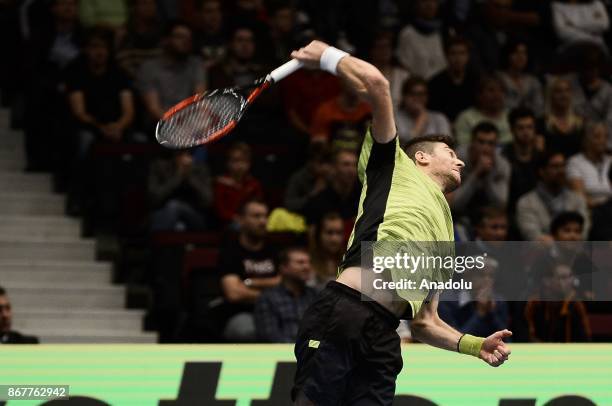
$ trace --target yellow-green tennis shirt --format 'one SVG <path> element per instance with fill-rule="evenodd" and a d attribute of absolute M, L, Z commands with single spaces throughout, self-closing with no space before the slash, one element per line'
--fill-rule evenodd
<path fill-rule="evenodd" d="M 428 255 L 454 255 L 454 244 L 453 222 L 449 206 L 439 186 L 430 178 L 417 168 L 415 164 L 401 148 L 397 137 L 392 141 L 382 144 L 375 141 L 369 130 L 364 140 L 358 163 L 358 173 L 362 186 L 357 218 L 348 243 L 348 248 L 339 269 L 339 273 L 350 266 L 361 266 L 361 242 L 369 241 L 376 242 L 378 254 L 394 255 L 395 242 L 409 241 L 416 242 L 419 252 Z M 415 300 L 414 292 L 398 289 L 397 294 L 411 303 L 413 315 L 417 313 L 426 295 Z M 394 281 L 401 278 L 401 272 L 392 271 Z M 422 249 L 422 242 L 436 242 Z M 411 243 L 411 250 L 415 250 Z"/>

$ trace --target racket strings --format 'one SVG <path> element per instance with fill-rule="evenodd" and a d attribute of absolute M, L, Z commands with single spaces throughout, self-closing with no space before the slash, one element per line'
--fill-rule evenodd
<path fill-rule="evenodd" d="M 192 146 L 201 144 L 211 137 L 216 136 L 233 123 L 239 119 L 246 102 L 243 96 L 232 89 L 225 89 L 208 94 L 184 108 L 176 112 L 165 120 L 160 121 L 160 125 L 157 132 L 160 143 L 165 144 L 179 148 Z"/>

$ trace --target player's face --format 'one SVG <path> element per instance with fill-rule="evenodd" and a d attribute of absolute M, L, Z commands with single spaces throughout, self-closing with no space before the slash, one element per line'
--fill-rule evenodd
<path fill-rule="evenodd" d="M 443 180 L 443 191 L 446 193 L 453 191 L 461 184 L 461 169 L 466 165 L 457 156 L 454 150 L 444 143 L 436 143 L 433 150 L 431 165 L 432 165 L 431 172 L 433 175 Z"/>
<path fill-rule="evenodd" d="M 5 295 L 0 295 L 0 333 L 7 333 L 11 328 L 12 320 L 12 316 L 11 305 L 7 296 Z"/>

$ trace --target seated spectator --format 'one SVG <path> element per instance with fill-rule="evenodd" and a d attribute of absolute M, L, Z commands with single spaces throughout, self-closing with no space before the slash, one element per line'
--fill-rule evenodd
<path fill-rule="evenodd" d="M 12 307 L 6 291 L 3 287 L 0 286 L 0 344 L 36 344 L 40 342 L 36 336 L 27 336 L 15 331 L 11 330 L 12 324 Z"/>
<path fill-rule="evenodd" d="M 508 202 L 508 213 L 513 219 L 515 214 L 516 203 L 521 196 L 536 187 L 537 177 L 536 163 L 540 153 L 539 148 L 543 142 L 542 136 L 536 135 L 536 118 L 532 110 L 525 108 L 516 108 L 509 113 L 509 122 L 513 137 L 513 142 L 505 145 L 502 149 L 502 154 L 510 164 L 512 169 L 510 182 Z"/>
<path fill-rule="evenodd" d="M 104 26 L 110 29 L 116 29 L 125 24 L 128 18 L 127 2 L 123 0 L 79 0 L 80 16 L 80 20 L 86 27 L 99 26 Z"/>
<path fill-rule="evenodd" d="M 595 207 L 592 211 L 592 226 L 589 238 L 590 241 L 608 241 L 612 240 L 612 197 L 609 197 L 605 203 Z M 607 174 L 608 181 L 612 186 L 612 167 Z"/>
<path fill-rule="evenodd" d="M 482 122 L 473 128 L 472 137 L 465 159 L 465 167 L 462 171 L 462 183 L 449 197 L 451 210 L 458 216 L 467 216 L 469 220 L 474 220 L 479 209 L 485 206 L 505 207 L 508 201 L 511 172 L 511 167 L 507 160 L 498 152 L 499 140 L 498 130 L 492 123 Z M 460 151 L 459 156 L 464 155 Z"/>
<path fill-rule="evenodd" d="M 566 158 L 579 152 L 582 137 L 584 129 L 584 118 L 575 112 L 572 102 L 573 100 L 573 93 L 571 84 L 567 79 L 560 77 L 554 77 L 549 82 L 547 88 L 547 93 L 545 110 L 545 114 L 538 124 L 538 131 L 544 136 L 545 140 L 546 150 L 561 152 Z"/>
<path fill-rule="evenodd" d="M 307 224 L 312 225 L 316 224 L 326 212 L 338 212 L 345 221 L 354 219 L 357 214 L 357 208 L 360 196 L 361 188 L 357 175 L 357 155 L 354 151 L 341 149 L 335 153 L 333 161 L 333 167 L 329 177 L 327 186 L 322 191 L 308 199 L 303 209 L 303 213 L 306 218 Z"/>
<path fill-rule="evenodd" d="M 153 163 L 150 170 L 148 185 L 148 189 L 151 205 L 154 210 L 151 221 L 151 227 L 152 231 L 179 230 L 197 231 L 205 229 L 206 225 L 205 211 L 210 208 L 212 201 L 212 193 L 210 173 L 205 165 L 193 161 L 193 157 L 189 151 L 176 151 L 170 159 L 160 159 Z"/>
<path fill-rule="evenodd" d="M 585 233 L 589 230 L 588 216 L 588 209 L 585 199 L 579 194 L 566 187 L 566 162 L 563 154 L 556 152 L 546 152 L 539 160 L 537 164 L 538 176 L 538 182 L 536 188 L 522 196 L 517 202 L 517 224 L 523 239 L 531 241 L 552 241 L 549 228 L 551 221 L 555 216 L 564 211 L 575 211 L 581 214 L 585 219 Z"/>
<path fill-rule="evenodd" d="M 310 133 L 312 142 L 327 142 L 335 148 L 348 149 L 357 151 L 361 144 L 371 117 L 371 110 L 369 105 L 354 94 L 353 88 L 344 83 L 341 83 L 341 91 L 339 95 L 322 103 L 316 110 L 313 116 Z"/>
<path fill-rule="evenodd" d="M 149 116 L 149 124 L 154 124 L 159 120 L 166 110 L 195 93 L 199 93 L 205 90 L 204 72 L 201 61 L 198 57 L 190 55 L 192 51 L 191 41 L 192 37 L 191 29 L 182 22 L 173 22 L 166 28 L 162 42 L 163 52 L 160 57 L 146 61 L 141 65 L 138 75 L 138 88 L 146 110 Z"/>
<path fill-rule="evenodd" d="M 469 69 L 470 57 L 470 48 L 468 43 L 465 39 L 458 37 L 449 39 L 446 45 L 445 51 L 448 67 L 444 70 L 431 78 L 428 87 L 430 97 L 429 100 L 429 108 L 441 112 L 447 116 L 449 120 L 454 121 L 461 112 L 467 109 L 474 104 L 475 100 L 474 95 L 474 91 L 477 87 L 478 81 L 478 77 L 473 69 Z"/>
<path fill-rule="evenodd" d="M 553 1 L 551 6 L 554 27 L 558 37 L 561 42 L 561 51 L 573 46 L 588 44 L 596 45 L 607 51 L 607 47 L 603 37 L 604 32 L 608 30 L 609 26 L 609 17 L 605 6 L 602 1 L 596 0 L 580 1 L 564 0 L 562 1 Z"/>
<path fill-rule="evenodd" d="M 267 10 L 269 14 L 268 25 L 269 23 L 269 32 L 268 37 L 270 41 L 264 50 L 267 55 L 266 59 L 279 65 L 289 60 L 291 51 L 298 48 L 299 34 L 296 19 L 296 9 L 289 2 L 277 2 L 275 3 L 270 3 Z"/>
<path fill-rule="evenodd" d="M 75 121 L 76 128 L 77 148 L 75 163 L 76 178 L 73 182 L 71 197 L 72 201 L 69 210 L 78 213 L 79 202 L 90 179 L 86 179 L 85 172 L 86 159 L 94 142 L 115 143 L 125 141 L 133 121 L 134 113 L 134 100 L 127 76 L 114 65 L 111 52 L 112 46 L 112 40 L 111 33 L 103 29 L 96 28 L 88 34 L 84 49 L 84 58 L 76 60 L 67 69 L 67 78 L 66 85 L 70 110 Z"/>
<path fill-rule="evenodd" d="M 606 177 L 612 166 L 612 156 L 606 154 L 606 144 L 608 136 L 608 127 L 602 123 L 595 123 L 587 126 L 583 146 L 582 152 L 570 158 L 567 169 L 569 185 L 575 191 L 581 194 L 585 197 L 589 208 L 593 208 L 606 202 L 612 195 L 612 185 Z"/>
<path fill-rule="evenodd" d="M 589 322 L 585 306 L 582 302 L 575 300 L 575 292 L 572 284 L 574 279 L 571 267 L 562 263 L 557 262 L 551 259 L 546 264 L 541 271 L 541 279 L 539 292 L 528 301 L 525 311 L 525 316 L 528 323 L 530 339 L 531 342 L 581 342 L 590 341 L 591 336 Z"/>
<path fill-rule="evenodd" d="M 128 20 L 125 26 L 118 30 L 116 37 L 116 44 L 117 48 L 116 55 L 117 64 L 134 79 L 139 71 L 140 67 L 146 60 L 155 58 L 160 56 L 162 52 L 161 47 L 161 42 L 162 36 L 161 25 L 157 13 L 157 6 L 155 0 L 133 0 L 130 5 L 130 12 Z"/>
<path fill-rule="evenodd" d="M 408 71 L 401 67 L 396 65 L 393 60 L 393 37 L 391 32 L 383 31 L 377 34 L 370 42 L 369 51 L 370 62 L 377 67 L 389 82 L 392 100 L 395 106 L 400 105 L 402 98 L 402 86 L 406 80 L 410 75 Z"/>
<path fill-rule="evenodd" d="M 199 24 L 198 28 L 194 33 L 194 50 L 202 58 L 205 68 L 208 69 L 223 59 L 227 52 L 227 36 L 222 6 L 220 0 L 203 0 L 200 5 L 199 12 L 201 24 Z"/>
<path fill-rule="evenodd" d="M 340 215 L 333 212 L 324 214 L 315 226 L 310 241 L 310 255 L 313 272 L 313 279 L 309 283 L 319 291 L 323 289 L 329 281 L 335 280 L 337 277 L 338 269 L 346 248 L 346 242 L 344 237 L 345 231 L 344 221 Z"/>
<path fill-rule="evenodd" d="M 438 16 L 439 4 L 439 0 L 416 0 L 414 3 L 414 19 L 411 24 L 403 28 L 399 34 L 398 43 L 396 52 L 400 63 L 412 74 L 428 79 L 432 77 L 447 67 L 443 49 L 443 42 L 442 23 Z"/>
<path fill-rule="evenodd" d="M 251 149 L 246 143 L 236 143 L 230 147 L 227 153 L 226 170 L 225 174 L 217 177 L 214 182 L 214 206 L 215 212 L 219 220 L 226 224 L 234 220 L 240 206 L 246 201 L 253 198 L 263 198 L 263 190 L 260 182 L 254 176 L 250 174 L 251 164 Z"/>
<path fill-rule="evenodd" d="M 590 253 L 585 252 L 584 246 L 579 242 L 584 241 L 584 232 L 583 232 L 585 220 L 583 216 L 576 212 L 562 212 L 553 219 L 550 227 L 552 236 L 555 242 L 550 251 L 550 257 L 569 265 L 572 269 L 575 276 L 576 297 L 592 300 L 594 297 L 592 282 L 592 275 L 595 271 L 593 262 L 590 258 Z"/>
<path fill-rule="evenodd" d="M 427 110 L 428 92 L 427 85 L 425 81 L 419 77 L 413 76 L 405 82 L 402 88 L 402 101 L 396 114 L 396 118 L 397 132 L 400 140 L 400 144 L 404 145 L 411 139 L 426 135 L 436 134 L 451 135 L 451 127 L 446 117 L 442 114 L 438 112 Z"/>
<path fill-rule="evenodd" d="M 62 121 L 65 117 L 66 103 L 65 95 L 61 90 L 60 84 L 64 78 L 64 69 L 79 56 L 82 45 L 84 31 L 78 20 L 78 0 L 52 0 L 49 5 L 51 17 L 50 28 L 45 25 L 32 27 L 31 36 L 25 44 L 23 67 L 23 76 L 29 79 L 24 84 L 25 102 L 24 133 L 27 171 L 47 171 L 55 169 L 55 165 L 59 166 L 64 175 L 68 176 L 72 169 L 61 163 L 72 159 L 65 151 L 74 149 L 67 146 L 67 137 L 58 130 L 62 125 Z"/>
<path fill-rule="evenodd" d="M 222 274 L 221 285 L 224 297 L 227 303 L 228 319 L 224 331 L 224 337 L 231 341 L 254 341 L 256 334 L 253 314 L 254 304 L 261 294 L 263 290 L 278 285 L 280 281 L 274 262 L 274 250 L 265 242 L 268 213 L 268 206 L 262 200 L 249 200 L 242 205 L 237 217 L 240 228 L 238 238 L 227 243 L 221 247 L 219 257 L 219 268 Z"/>
<path fill-rule="evenodd" d="M 600 50 L 591 48 L 586 53 L 580 63 L 581 68 L 579 74 L 571 77 L 574 94 L 572 101 L 573 105 L 578 113 L 582 115 L 587 120 L 605 123 L 608 128 L 608 132 L 607 147 L 612 149 L 612 106 L 612 85 L 602 77 L 602 71 L 605 65 L 605 57 Z"/>
<path fill-rule="evenodd" d="M 326 145 L 319 143 L 315 143 L 310 145 L 307 164 L 292 175 L 288 181 L 284 199 L 284 206 L 289 210 L 295 212 L 302 212 L 308 200 L 316 195 L 325 189 L 331 172 L 331 154 L 329 149 Z"/>
<path fill-rule="evenodd" d="M 255 324 L 258 339 L 264 342 L 275 343 L 293 343 L 296 339 L 300 321 L 305 310 L 312 302 L 316 295 L 316 291 L 305 284 L 311 277 L 310 261 L 308 252 L 304 248 L 294 247 L 283 250 L 279 255 L 277 267 L 281 280 L 280 284 L 263 291 L 256 301 L 254 310 Z"/>
<path fill-rule="evenodd" d="M 495 292 L 494 283 L 498 265 L 498 261 L 490 257 L 484 261 L 485 265 L 482 269 L 467 271 L 461 277 L 472 284 L 472 289 L 466 289 L 458 291 L 454 290 L 442 296 L 439 303 L 439 317 L 454 328 L 464 333 L 486 337 L 497 331 L 508 328 L 509 319 L 508 306 L 501 296 Z"/>
<path fill-rule="evenodd" d="M 473 128 L 483 121 L 487 121 L 495 125 L 498 131 L 498 139 L 500 144 L 504 144 L 511 141 L 511 133 L 507 119 L 507 111 L 505 108 L 504 93 L 501 81 L 496 76 L 485 76 L 480 79 L 477 91 L 476 100 L 476 105 L 463 111 L 457 118 L 454 124 L 456 135 L 456 139 L 459 146 L 468 144 Z"/>
<path fill-rule="evenodd" d="M 499 76 L 504 86 L 506 109 L 510 110 L 519 107 L 525 107 L 534 111 L 536 115 L 541 115 L 544 109 L 543 92 L 542 87 L 538 79 L 533 75 L 527 72 L 529 60 L 529 50 L 526 41 L 510 41 L 505 45 L 503 58 L 504 70 L 499 72 Z"/>

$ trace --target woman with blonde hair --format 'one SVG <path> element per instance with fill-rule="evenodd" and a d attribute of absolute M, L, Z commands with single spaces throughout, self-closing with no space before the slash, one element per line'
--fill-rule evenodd
<path fill-rule="evenodd" d="M 546 95 L 545 112 L 539 124 L 539 131 L 544 137 L 546 145 L 546 150 L 559 152 L 563 154 L 566 158 L 579 152 L 581 145 L 584 129 L 585 121 L 583 117 L 575 112 L 573 105 L 573 94 L 571 82 L 567 78 L 561 77 L 553 77 L 548 83 L 546 90 Z"/>

